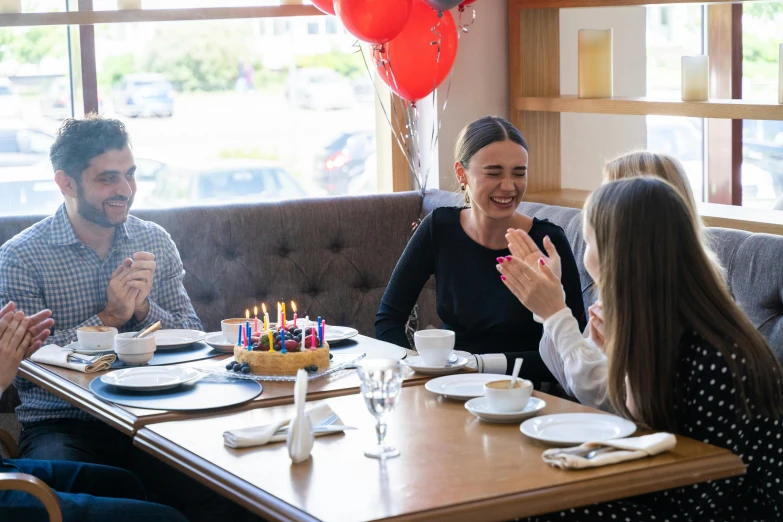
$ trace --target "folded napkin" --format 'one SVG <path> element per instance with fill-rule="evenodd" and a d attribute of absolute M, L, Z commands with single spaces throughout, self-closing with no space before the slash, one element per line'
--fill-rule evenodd
<path fill-rule="evenodd" d="M 545 450 L 542 455 L 543 460 L 550 465 L 563 469 L 579 469 L 603 466 L 655 455 L 673 449 L 676 444 L 676 437 L 672 434 L 663 432 L 643 436 L 597 442 L 588 442 L 572 448 L 556 448 Z M 587 459 L 588 454 L 595 449 L 601 452 Z"/>
<path fill-rule="evenodd" d="M 263 445 L 269 443 L 287 441 L 290 418 L 280 422 L 256 427 L 228 431 L 224 432 L 224 445 L 233 448 L 242 448 Z M 321 404 L 308 411 L 307 414 L 313 427 L 314 435 L 319 436 L 337 433 L 354 428 L 343 425 L 341 420 L 327 404 Z"/>
<path fill-rule="evenodd" d="M 31 360 L 35 362 L 57 366 L 86 373 L 92 373 L 110 369 L 111 365 L 116 359 L 116 355 L 112 354 L 105 354 L 97 356 L 90 356 L 82 354 L 76 354 L 72 350 L 55 345 L 48 345 L 41 348 L 31 356 Z M 88 361 L 88 363 L 82 362 L 83 361 Z"/>

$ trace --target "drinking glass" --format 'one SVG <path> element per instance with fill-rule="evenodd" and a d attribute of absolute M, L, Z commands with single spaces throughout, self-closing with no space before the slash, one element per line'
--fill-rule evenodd
<path fill-rule="evenodd" d="M 376 431 L 378 444 L 364 452 L 365 456 L 372 458 L 383 459 L 399 456 L 399 450 L 386 444 L 385 439 L 387 428 L 385 420 L 386 414 L 392 410 L 396 404 L 402 387 L 402 367 L 400 361 L 392 359 L 373 358 L 360 361 L 357 368 L 361 381 L 360 389 L 368 409 L 376 418 Z"/>

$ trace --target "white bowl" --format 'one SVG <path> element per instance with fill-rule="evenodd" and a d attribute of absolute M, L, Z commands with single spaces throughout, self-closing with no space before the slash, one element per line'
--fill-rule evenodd
<path fill-rule="evenodd" d="M 115 337 L 115 351 L 119 359 L 123 362 L 131 364 L 142 364 L 148 362 L 153 356 L 156 349 L 156 342 L 154 336 L 146 336 L 142 338 L 132 338 L 138 332 L 129 332 L 120 334 Z"/>
<path fill-rule="evenodd" d="M 81 348 L 92 351 L 97 351 L 99 350 L 108 351 L 112 350 L 114 339 L 117 334 L 117 329 L 113 327 L 96 326 L 77 328 L 77 338 Z"/>

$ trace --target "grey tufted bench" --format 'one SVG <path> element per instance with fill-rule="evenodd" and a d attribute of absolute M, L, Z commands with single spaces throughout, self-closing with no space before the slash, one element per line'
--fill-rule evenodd
<path fill-rule="evenodd" d="M 268 306 L 280 300 L 296 301 L 301 315 L 322 315 L 332 324 L 356 327 L 363 335 L 373 336 L 375 314 L 392 271 L 408 240 L 412 223 L 438 206 L 459 205 L 462 195 L 441 191 L 432 191 L 423 199 L 415 192 L 359 197 L 332 198 L 218 207 L 199 207 L 168 210 L 140 210 L 133 213 L 141 218 L 158 223 L 168 231 L 178 246 L 187 273 L 184 284 L 207 331 L 218 331 L 222 318 L 241 316 L 245 310 L 266 301 Z M 732 292 L 745 312 L 770 341 L 779 359 L 783 356 L 783 237 L 716 228 L 710 230 L 718 255 L 726 268 Z M 524 202 L 519 209 L 529 215 L 548 219 L 565 229 L 580 268 L 585 306 L 593 303 L 593 283 L 581 265 L 585 246 L 581 236 L 581 214 L 579 210 Z M 420 324 L 441 324 L 436 314 L 434 283 L 431 279 L 420 296 Z M 0 244 L 37 221 L 40 217 L 0 217 Z M 0 405 L 0 413 L 9 412 L 14 394 L 6 393 Z"/>

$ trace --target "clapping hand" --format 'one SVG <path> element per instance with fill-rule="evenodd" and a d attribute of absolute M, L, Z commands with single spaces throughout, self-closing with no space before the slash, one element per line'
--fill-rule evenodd
<path fill-rule="evenodd" d="M 130 274 L 126 283 L 128 287 L 138 290 L 134 304 L 134 315 L 138 321 L 142 321 L 146 317 L 149 310 L 149 305 L 148 298 L 151 292 L 156 266 L 154 254 L 147 252 L 138 252 L 133 255 L 133 260 L 126 259 L 125 264 L 129 263 Z"/>
<path fill-rule="evenodd" d="M 528 310 L 545 320 L 566 307 L 565 299 L 560 281 L 540 256 L 537 262 L 538 271 L 515 256 L 509 256 L 504 258 L 498 258 L 497 268 L 504 283 Z"/>
<path fill-rule="evenodd" d="M 603 350 L 605 345 L 604 324 L 604 319 L 602 303 L 599 300 L 588 308 L 589 318 L 589 337 L 599 348 Z"/>
<path fill-rule="evenodd" d="M 509 229 L 505 237 L 509 244 L 509 248 L 512 255 L 532 267 L 539 266 L 539 259 L 543 259 L 545 264 L 556 278 L 560 280 L 562 275 L 561 260 L 555 247 L 547 235 L 544 239 L 544 247 L 548 256 L 541 251 L 532 239 L 526 232 L 516 229 Z"/>
<path fill-rule="evenodd" d="M 41 347 L 42 343 L 47 339 L 54 322 L 50 319 L 51 311 L 47 310 L 42 311 L 30 317 L 25 317 L 24 312 L 16 311 L 14 302 L 10 302 L 0 310 L 0 392 L 9 387 L 23 359 L 30 356 Z"/>
<path fill-rule="evenodd" d="M 107 290 L 107 303 L 105 308 L 97 315 L 105 326 L 121 327 L 133 317 L 136 306 L 136 300 L 138 296 L 139 290 L 128 285 L 128 281 L 132 271 L 131 270 L 132 260 L 126 259 L 114 272 L 111 277 Z"/>

